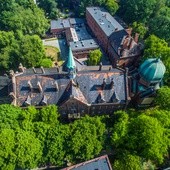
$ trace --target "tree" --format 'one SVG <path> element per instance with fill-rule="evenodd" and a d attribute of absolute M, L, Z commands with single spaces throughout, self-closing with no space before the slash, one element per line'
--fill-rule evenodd
<path fill-rule="evenodd" d="M 117 147 L 122 146 L 123 148 L 124 142 L 124 138 L 127 137 L 128 133 L 129 117 L 127 113 L 123 111 L 118 111 L 116 112 L 115 113 L 115 123 L 112 130 L 111 140 L 112 144 L 114 147 L 115 148 L 119 148 Z"/>
<path fill-rule="evenodd" d="M 65 159 L 67 148 L 67 144 L 66 140 L 68 136 L 69 132 L 69 130 L 68 125 L 63 125 L 59 124 L 54 127 L 51 127 L 48 132 L 46 140 L 46 149 L 47 147 L 46 154 L 46 161 L 49 162 L 54 165 L 59 166 L 63 166 Z"/>
<path fill-rule="evenodd" d="M 132 23 L 133 33 L 139 33 L 139 37 L 142 39 L 143 39 L 147 31 L 147 27 L 142 23 L 134 22 Z"/>
<path fill-rule="evenodd" d="M 10 32 L 0 31 L 0 69 L 3 70 L 5 69 L 6 70 L 12 69 L 16 70 L 18 68 L 19 64 L 20 63 L 21 63 L 26 67 L 40 67 L 42 62 L 46 59 L 44 47 L 40 38 L 36 35 L 32 36 L 28 35 L 24 36 L 23 35 L 21 31 L 17 31 L 15 34 L 12 32 Z"/>
<path fill-rule="evenodd" d="M 26 67 L 39 67 L 41 65 L 41 61 L 47 56 L 45 56 L 45 52 L 41 39 L 36 35 L 32 36 L 28 35 L 24 36 L 23 36 L 20 42 L 19 41 L 20 45 L 19 57 L 20 58 L 16 59 Z M 18 64 L 19 66 L 19 63 Z"/>
<path fill-rule="evenodd" d="M 158 105 L 161 109 L 170 110 L 170 96 L 169 98 L 170 94 L 170 88 L 165 86 L 161 88 L 157 91 L 157 97 L 156 95 L 155 101 L 156 105 Z"/>
<path fill-rule="evenodd" d="M 122 3 L 123 4 L 122 8 L 124 8 L 123 11 L 124 11 L 123 15 L 122 15 L 124 19 L 130 23 L 137 21 L 138 22 L 146 23 L 150 19 L 151 15 L 155 15 L 153 14 L 156 13 L 158 9 L 157 8 L 158 3 L 159 5 L 159 1 L 157 0 L 144 0 L 146 1 L 140 0 L 128 0 L 126 1 L 122 0 L 121 4 Z"/>
<path fill-rule="evenodd" d="M 142 168 L 142 163 L 141 158 L 135 155 L 132 155 L 125 152 L 120 158 L 121 159 L 115 160 L 115 161 L 113 166 L 115 170 L 124 170 L 122 169 L 131 170 L 141 170 Z"/>
<path fill-rule="evenodd" d="M 1 145 L 0 152 L 0 168 L 6 170 L 14 170 L 15 168 L 16 158 L 17 156 L 15 152 L 14 154 L 15 144 L 15 134 L 14 130 L 10 129 L 1 129 L 0 134 L 0 147 Z"/>
<path fill-rule="evenodd" d="M 22 109 L 18 107 L 13 106 L 8 104 L 3 104 L 5 105 L 0 105 L 0 121 L 1 121 L 0 125 L 0 129 L 8 128 L 9 129 L 17 129 L 19 126 L 19 122 L 18 122 L 20 114 L 22 113 Z"/>
<path fill-rule="evenodd" d="M 170 74 L 170 47 L 169 47 L 167 42 L 165 40 L 161 39 L 154 35 L 150 35 L 145 41 L 145 42 L 144 59 L 149 58 L 153 58 L 158 57 L 156 58 L 161 58 L 161 59 L 165 65 L 166 69 L 165 80 L 166 84 L 167 82 L 167 85 L 170 80 L 169 76 Z"/>
<path fill-rule="evenodd" d="M 114 15 L 118 9 L 119 7 L 118 3 L 116 2 L 118 1 L 112 0 L 107 0 L 106 3 L 106 8 L 108 11 L 108 13 L 109 11 L 111 15 Z"/>
<path fill-rule="evenodd" d="M 102 55 L 101 51 L 98 49 L 97 50 L 91 51 L 89 55 L 88 64 L 89 65 L 98 65 L 100 63 Z"/>
<path fill-rule="evenodd" d="M 104 140 L 105 125 L 102 123 L 99 117 L 93 117 L 85 116 L 85 117 L 81 119 L 76 121 L 72 124 L 71 123 L 69 128 L 70 130 L 70 134 L 68 139 L 67 140 L 67 147 L 68 145 L 67 152 L 67 159 L 72 162 L 75 161 L 81 161 L 88 160 L 99 154 L 102 149 Z"/>
<path fill-rule="evenodd" d="M 48 105 L 50 106 L 43 107 L 40 112 L 41 121 L 47 124 L 50 124 L 51 126 L 54 125 L 54 126 L 59 123 L 59 120 L 58 119 L 60 115 L 59 114 L 57 106 L 53 105 Z"/>
<path fill-rule="evenodd" d="M 140 156 L 146 159 L 147 160 L 153 160 L 159 162 L 157 163 L 162 163 L 163 161 L 164 155 L 167 153 L 169 144 L 168 138 L 165 132 L 165 130 L 163 126 L 161 126 L 160 122 L 155 118 L 147 116 L 143 114 L 142 114 L 132 121 L 129 128 L 129 135 L 127 138 L 127 143 L 125 142 L 126 147 L 132 152 L 132 151 L 136 153 Z"/>
<path fill-rule="evenodd" d="M 42 156 L 42 150 L 40 141 L 36 138 L 34 133 L 27 131 L 22 130 L 18 130 L 16 133 L 15 154 L 17 155 L 16 162 L 16 167 L 19 168 L 25 169 L 28 168 L 33 168 L 37 167 Z"/>
<path fill-rule="evenodd" d="M 46 59 L 42 59 L 41 63 L 39 64 L 43 67 L 48 68 L 52 67 L 53 61 L 52 63 L 51 59 L 47 58 Z"/>
<path fill-rule="evenodd" d="M 158 14 L 154 17 L 150 19 L 149 24 L 148 22 L 149 28 L 151 33 L 154 34 L 160 38 L 164 39 L 169 42 L 170 42 L 170 31 L 169 26 L 170 28 L 170 7 L 165 7 L 161 8 Z"/>
<path fill-rule="evenodd" d="M 25 1 L 11 1 L 9 4 L 7 1 L 2 3 L 0 7 L 1 12 L 0 19 L 0 30 L 8 31 L 12 31 L 16 32 L 17 30 L 21 30 L 24 34 L 28 34 L 32 35 L 36 34 L 41 36 L 44 35 L 48 28 L 48 22 L 44 15 L 43 11 L 36 6 L 33 2 L 32 0 L 27 2 Z"/>
<path fill-rule="evenodd" d="M 57 2 L 54 0 L 38 0 L 37 2 L 38 6 L 44 10 L 47 17 L 49 17 L 51 19 L 56 19 L 57 15 L 57 11 L 59 10 L 57 7 Z"/>

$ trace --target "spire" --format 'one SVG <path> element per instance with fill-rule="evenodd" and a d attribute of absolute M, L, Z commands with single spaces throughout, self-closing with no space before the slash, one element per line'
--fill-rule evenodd
<path fill-rule="evenodd" d="M 72 52 L 71 48 L 69 46 L 69 54 L 68 59 L 66 65 L 67 71 L 69 72 L 69 76 L 71 79 L 75 78 L 76 74 L 76 66 Z"/>
<path fill-rule="evenodd" d="M 69 46 L 69 54 L 66 66 L 67 66 L 68 69 L 74 69 L 76 66 L 72 52 L 71 48 Z"/>

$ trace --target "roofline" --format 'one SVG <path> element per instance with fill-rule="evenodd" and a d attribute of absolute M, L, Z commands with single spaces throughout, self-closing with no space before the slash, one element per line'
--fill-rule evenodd
<path fill-rule="evenodd" d="M 84 166 L 84 165 L 89 163 L 94 162 L 101 159 L 106 159 L 110 170 L 112 170 L 112 168 L 109 160 L 108 155 L 105 155 L 101 156 L 97 158 L 92 159 L 88 161 L 83 162 L 72 166 L 61 169 L 59 170 L 70 170 L 74 168 L 76 168 L 80 166 Z"/>

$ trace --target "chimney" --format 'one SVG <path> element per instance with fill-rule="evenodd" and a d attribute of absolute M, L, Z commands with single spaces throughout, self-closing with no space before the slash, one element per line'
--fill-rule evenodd
<path fill-rule="evenodd" d="M 25 68 L 23 66 L 21 62 L 19 65 L 19 70 L 20 72 L 24 72 Z"/>
<path fill-rule="evenodd" d="M 42 101 L 42 105 L 47 105 L 47 98 L 44 94 Z"/>
<path fill-rule="evenodd" d="M 100 91 L 99 94 L 97 98 L 97 102 L 100 103 L 105 103 L 106 102 L 103 95 L 102 95 Z"/>
<path fill-rule="evenodd" d="M 55 86 L 57 92 L 59 89 L 57 81 L 55 81 Z"/>
<path fill-rule="evenodd" d="M 10 72 L 10 77 L 13 77 L 15 73 L 13 72 L 15 71 L 11 70 L 10 70 L 9 74 Z"/>
<path fill-rule="evenodd" d="M 45 71 L 42 65 L 41 67 L 42 73 L 45 74 Z"/>
<path fill-rule="evenodd" d="M 29 79 L 28 84 L 29 88 L 32 89 L 33 87 L 30 80 Z"/>
<path fill-rule="evenodd" d="M 15 92 L 10 92 L 9 96 L 10 94 L 10 96 L 13 100 L 17 98 L 16 97 L 14 93 Z"/>
<path fill-rule="evenodd" d="M 130 35 L 132 34 L 132 28 L 128 28 L 127 30 L 126 28 L 126 32 Z"/>
<path fill-rule="evenodd" d="M 118 31 L 118 28 L 115 28 L 115 32 Z"/>
<path fill-rule="evenodd" d="M 30 106 L 31 104 L 31 98 L 32 97 L 28 96 L 25 102 L 26 107 L 27 106 Z"/>
<path fill-rule="evenodd" d="M 103 70 L 102 69 L 102 62 L 100 62 L 99 67 L 99 71 Z"/>
<path fill-rule="evenodd" d="M 58 65 L 56 68 L 58 73 L 60 72 L 59 69 Z"/>
<path fill-rule="evenodd" d="M 139 33 L 135 33 L 134 41 L 137 43 L 138 43 L 139 35 Z"/>
<path fill-rule="evenodd" d="M 110 84 L 110 88 L 111 90 L 114 86 L 114 82 L 112 77 Z"/>
<path fill-rule="evenodd" d="M 102 85 L 102 89 L 104 90 L 106 86 L 106 79 L 104 77 Z"/>
<path fill-rule="evenodd" d="M 34 73 L 36 74 L 36 70 L 33 66 L 32 68 Z"/>
<path fill-rule="evenodd" d="M 42 92 L 42 87 L 40 82 L 38 80 L 37 84 L 39 91 Z"/>

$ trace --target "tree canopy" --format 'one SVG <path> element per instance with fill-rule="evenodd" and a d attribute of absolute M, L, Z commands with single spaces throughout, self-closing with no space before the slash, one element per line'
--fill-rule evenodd
<path fill-rule="evenodd" d="M 166 68 L 165 81 L 167 84 L 170 82 L 170 77 L 169 79 L 170 71 L 170 47 L 169 47 L 167 42 L 163 39 L 161 39 L 154 35 L 150 35 L 145 41 L 145 42 L 144 59 L 151 58 L 161 58 L 161 59 L 165 65 Z"/>
<path fill-rule="evenodd" d="M 24 64 L 22 65 L 29 68 L 32 67 L 40 67 L 42 63 L 42 65 L 46 66 L 46 63 L 44 63 L 44 59 L 47 59 L 46 55 L 45 57 L 45 52 L 41 39 L 36 35 L 31 36 L 29 35 L 25 35 L 25 36 L 20 32 L 15 33 L 11 32 L 0 31 L 0 69 L 2 70 L 17 69 L 20 63 Z M 52 63 L 51 61 L 48 65 L 48 67 L 52 65 Z"/>
<path fill-rule="evenodd" d="M 102 54 L 100 50 L 98 49 L 97 49 L 93 51 L 90 51 L 88 62 L 88 65 L 98 65 L 100 63 L 102 56 Z"/>
<path fill-rule="evenodd" d="M 15 31 L 19 30 L 23 32 L 23 34 L 35 35 L 33 34 L 42 35 L 40 36 L 44 35 L 48 28 L 49 27 L 48 22 L 44 15 L 43 11 L 40 9 L 35 5 L 33 0 L 25 1 L 26 0 L 21 1 L 13 0 L 9 2 L 7 1 L 3 1 L 1 0 L 0 3 L 1 4 L 0 7 L 0 30 L 8 31 L 12 31 L 17 32 Z"/>

